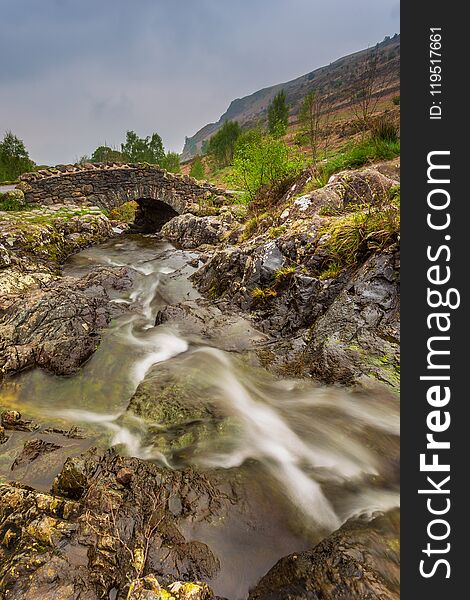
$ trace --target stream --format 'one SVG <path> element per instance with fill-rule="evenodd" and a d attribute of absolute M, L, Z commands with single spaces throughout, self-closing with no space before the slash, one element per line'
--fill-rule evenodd
<path fill-rule="evenodd" d="M 81 276 L 102 265 L 130 267 L 135 276 L 132 290 L 113 292 L 112 303 L 126 305 L 126 311 L 112 321 L 97 350 L 77 374 L 69 377 L 58 377 L 36 368 L 5 380 L 0 389 L 2 407 L 14 409 L 57 432 L 17 432 L 1 450 L 0 477 L 47 491 L 67 456 L 77 455 L 92 447 L 115 448 L 123 454 L 151 460 L 169 468 L 224 469 L 229 474 L 242 469 L 247 496 L 252 499 L 249 509 L 234 510 L 224 524 L 196 523 L 184 535 L 208 543 L 220 558 L 221 570 L 210 584 L 216 593 L 234 600 L 239 600 L 280 557 L 312 546 L 352 516 L 391 508 L 399 504 L 398 485 L 399 408 L 397 398 L 376 392 L 362 393 L 338 387 L 322 387 L 311 382 L 276 378 L 260 367 L 251 365 L 242 351 L 227 352 L 205 339 L 182 334 L 177 321 L 154 327 L 156 314 L 163 307 L 200 297 L 188 278 L 195 269 L 187 262 L 197 254 L 174 249 L 169 243 L 154 236 L 122 235 L 72 256 L 64 265 L 64 275 Z M 206 389 L 211 388 L 211 399 L 228 425 L 215 430 L 188 451 L 173 451 L 153 441 L 152 432 L 159 426 L 127 411 L 130 400 L 138 386 L 157 363 L 167 366 L 176 378 L 190 371 L 195 374 L 194 403 L 206 403 Z M 27 440 L 40 436 L 61 446 L 57 452 L 11 471 L 11 464 Z M 78 427 L 85 433 L 83 438 L 68 438 L 58 431 Z"/>

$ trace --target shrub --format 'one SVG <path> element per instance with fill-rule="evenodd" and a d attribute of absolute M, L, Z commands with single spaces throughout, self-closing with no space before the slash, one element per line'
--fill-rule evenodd
<path fill-rule="evenodd" d="M 180 165 L 180 159 L 178 153 L 169 151 L 166 154 L 161 163 L 161 166 L 169 172 L 174 173 L 180 173 L 181 170 Z"/>
<path fill-rule="evenodd" d="M 324 246 L 329 256 L 323 276 L 329 271 L 336 270 L 358 264 L 369 252 L 382 250 L 399 239 L 400 223 L 400 213 L 398 208 L 393 204 L 375 209 L 369 207 L 336 219 L 332 223 L 321 230 L 321 234 L 328 236 Z"/>
<path fill-rule="evenodd" d="M 286 99 L 286 94 L 284 90 L 281 90 L 273 99 L 268 108 L 268 125 L 269 133 L 274 136 L 280 137 L 286 134 L 288 123 L 288 114 L 289 110 Z"/>
<path fill-rule="evenodd" d="M 383 116 L 376 120 L 373 125 L 371 132 L 372 140 L 377 142 L 381 142 L 396 143 L 399 139 L 399 131 L 398 124 L 390 119 Z"/>
<path fill-rule="evenodd" d="M 329 159 L 319 170 L 318 180 L 325 185 L 332 174 L 343 170 L 350 169 L 359 168 L 371 162 L 379 160 L 389 160 L 397 157 L 400 153 L 400 140 L 392 141 L 372 137 L 350 147 L 343 152 Z"/>
<path fill-rule="evenodd" d="M 237 140 L 240 135 L 241 131 L 240 125 L 234 121 L 225 121 L 223 125 L 210 139 L 207 145 L 206 150 L 215 165 L 220 168 L 227 166 L 231 164 L 234 156 L 235 146 Z"/>
<path fill-rule="evenodd" d="M 203 180 L 205 177 L 205 172 L 203 163 L 201 158 L 198 154 L 198 156 L 196 156 L 192 163 L 190 172 L 190 176 L 196 178 L 194 179 Z"/>
<path fill-rule="evenodd" d="M 253 299 L 258 301 L 260 302 L 264 302 L 271 298 L 276 297 L 277 293 L 274 289 L 270 288 L 261 288 L 257 287 L 252 290 L 252 295 Z"/>
<path fill-rule="evenodd" d="M 399 95 L 392 97 L 392 103 L 395 105 L 400 105 L 400 97 Z"/>
<path fill-rule="evenodd" d="M 285 142 L 270 135 L 266 135 L 260 129 L 244 132 L 238 140 L 235 149 L 235 155 L 233 167 L 233 183 L 245 191 L 247 200 L 253 200 L 258 192 L 264 187 L 270 188 L 290 176 L 300 173 L 302 164 L 299 154 L 292 156 L 292 151 Z"/>
<path fill-rule="evenodd" d="M 15 189 L 2 193 L 0 193 L 0 211 L 17 211 L 25 209 L 24 193 L 21 190 Z"/>
<path fill-rule="evenodd" d="M 109 212 L 108 217 L 110 220 L 114 220 L 127 223 L 132 223 L 135 219 L 135 214 L 138 206 L 137 202 L 133 201 L 129 201 L 119 206 L 114 208 Z"/>

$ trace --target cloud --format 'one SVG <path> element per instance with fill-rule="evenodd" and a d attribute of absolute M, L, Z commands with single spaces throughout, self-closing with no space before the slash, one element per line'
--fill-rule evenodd
<path fill-rule="evenodd" d="M 4 0 L 2 11 L 2 34 L 0 38 L 0 56 L 9 58 L 0 62 L 0 129 L 11 129 L 25 140 L 33 158 L 40 163 L 57 163 L 71 161 L 106 141 L 112 145 L 119 146 L 127 129 L 134 129 L 142 136 L 158 130 L 168 149 L 181 150 L 185 135 L 190 135 L 206 123 L 218 119 L 232 100 L 266 86 L 288 80 L 329 62 L 345 54 L 376 43 L 399 28 L 396 0 L 355 0 L 331 0 L 324 2 L 309 0 L 201 0 L 197 2 L 183 0 L 54 0 Z"/>

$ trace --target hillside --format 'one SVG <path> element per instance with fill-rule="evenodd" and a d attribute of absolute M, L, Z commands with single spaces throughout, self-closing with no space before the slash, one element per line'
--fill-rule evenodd
<path fill-rule="evenodd" d="M 181 157 L 183 162 L 191 159 L 200 151 L 202 144 L 212 136 L 222 125 L 226 120 L 235 120 L 245 127 L 255 124 L 266 119 L 268 105 L 276 94 L 283 88 L 286 92 L 292 119 L 297 114 L 302 100 L 308 92 L 313 90 L 321 93 L 330 95 L 332 103 L 337 108 L 345 107 L 350 103 L 351 92 L 357 84 L 361 71 L 359 67 L 369 49 L 365 49 L 341 58 L 331 63 L 290 81 L 265 88 L 255 92 L 250 95 L 232 101 L 228 109 L 217 122 L 208 124 L 203 127 L 191 137 L 187 137 Z M 378 70 L 385 86 L 382 92 L 387 95 L 399 91 L 400 35 L 396 34 L 393 38 L 386 39 L 378 45 L 379 53 L 379 61 Z"/>

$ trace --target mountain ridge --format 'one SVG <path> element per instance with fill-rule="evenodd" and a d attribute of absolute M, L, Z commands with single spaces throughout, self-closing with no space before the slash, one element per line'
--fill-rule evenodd
<path fill-rule="evenodd" d="M 295 115 L 298 111 L 302 98 L 311 90 L 327 90 L 335 96 L 335 102 L 346 102 L 348 97 L 343 97 L 354 80 L 354 66 L 359 64 L 361 60 L 371 48 L 366 48 L 339 58 L 327 65 L 317 68 L 310 72 L 285 82 L 268 86 L 242 97 L 232 100 L 227 109 L 216 122 L 206 124 L 192 136 L 185 138 L 185 144 L 180 158 L 184 162 L 190 160 L 199 153 L 204 142 L 217 132 L 226 120 L 235 120 L 243 127 L 254 125 L 259 121 L 265 120 L 268 106 L 274 96 L 283 89 L 287 92 L 287 100 L 290 105 L 290 115 Z M 398 66 L 397 73 L 398 74 L 400 54 L 400 34 L 396 34 L 392 37 L 388 36 L 381 42 L 376 45 L 381 57 L 385 58 L 384 66 L 389 63 L 388 68 L 393 73 L 394 66 Z M 399 88 L 398 77 L 392 77 L 388 92 Z"/>

